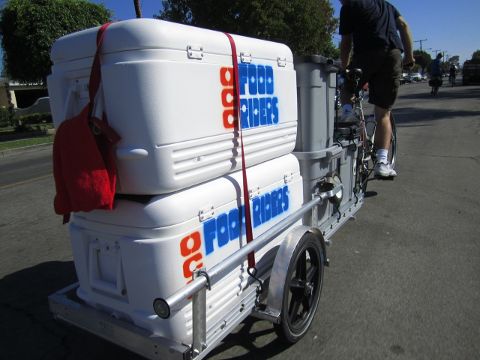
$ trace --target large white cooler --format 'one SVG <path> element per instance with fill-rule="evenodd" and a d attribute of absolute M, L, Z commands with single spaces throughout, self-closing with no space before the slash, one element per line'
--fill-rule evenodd
<path fill-rule="evenodd" d="M 106 31 L 101 57 L 104 105 L 109 122 L 122 138 L 116 152 L 119 178 L 117 192 L 127 194 L 164 194 L 197 184 L 240 169 L 242 164 L 238 133 L 233 130 L 233 94 L 231 44 L 224 33 L 152 19 L 133 19 L 112 24 Z M 233 35 L 236 44 L 239 66 L 241 113 L 247 167 L 290 153 L 295 145 L 297 126 L 296 80 L 291 50 L 282 44 Z M 51 53 L 53 64 L 48 84 L 53 120 L 57 127 L 67 117 L 77 114 L 88 101 L 88 85 L 90 70 L 96 46 L 97 27 L 62 37 L 54 43 Z"/>
<path fill-rule="evenodd" d="M 84 301 L 116 317 L 126 319 L 158 335 L 187 344 L 191 344 L 192 328 L 191 302 L 185 302 L 181 310 L 173 313 L 168 320 L 159 319 L 153 310 L 153 300 L 158 297 L 167 298 L 190 281 L 194 270 L 204 267 L 208 270 L 236 251 L 245 244 L 245 235 L 239 237 L 240 225 L 239 216 L 242 206 L 242 172 L 237 172 L 176 193 L 149 198 L 125 196 L 123 200 L 118 200 L 114 211 L 97 210 L 89 213 L 76 213 L 70 225 L 70 230 L 74 261 L 80 285 L 77 294 Z M 249 168 L 247 172 L 251 194 L 253 231 L 255 238 L 301 207 L 303 196 L 302 182 L 297 159 L 291 154 Z M 246 263 L 229 273 L 207 293 L 207 332 L 220 331 L 231 314 L 242 312 L 247 285 L 255 281 L 246 273 L 247 267 Z M 259 274 L 269 270 L 275 254 L 272 249 L 284 239 L 285 232 L 255 254 Z"/>

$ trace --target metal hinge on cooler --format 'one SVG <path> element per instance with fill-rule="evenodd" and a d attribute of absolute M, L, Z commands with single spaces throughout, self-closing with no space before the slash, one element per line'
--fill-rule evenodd
<path fill-rule="evenodd" d="M 250 53 L 241 52 L 240 55 L 240 59 L 242 63 L 251 63 L 252 61 L 252 57 Z"/>
<path fill-rule="evenodd" d="M 213 206 L 208 206 L 199 210 L 199 218 L 200 222 L 202 222 L 214 216 L 214 206 L 212 205 Z"/>
<path fill-rule="evenodd" d="M 203 50 L 203 46 L 199 45 L 188 45 L 187 48 L 187 55 L 189 59 L 197 59 L 202 60 L 204 56 Z"/>
<path fill-rule="evenodd" d="M 288 173 L 290 174 L 285 174 L 284 177 L 284 183 L 286 184 L 292 181 L 293 181 L 294 175 L 294 173 Z"/>
<path fill-rule="evenodd" d="M 279 67 L 286 67 L 287 63 L 287 61 L 285 57 L 281 58 L 282 57 L 277 57 L 277 63 Z"/>
<path fill-rule="evenodd" d="M 255 197 L 260 195 L 260 187 L 256 186 L 255 186 L 249 189 L 249 195 L 250 199 L 251 199 Z"/>

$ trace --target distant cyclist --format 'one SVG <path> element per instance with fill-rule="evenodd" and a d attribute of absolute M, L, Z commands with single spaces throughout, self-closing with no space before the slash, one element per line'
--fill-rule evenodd
<path fill-rule="evenodd" d="M 442 82 L 443 71 L 441 65 L 441 60 L 443 56 L 442 53 L 438 53 L 435 60 L 432 61 L 430 68 L 430 81 L 429 83 L 432 88 L 431 90 L 431 94 L 436 96 L 438 92 L 438 88 L 442 85 L 443 80 Z"/>
<path fill-rule="evenodd" d="M 402 73 L 402 52 L 404 52 L 404 63 L 413 65 L 414 61 L 412 46 L 412 36 L 408 25 L 396 8 L 385 0 L 340 0 L 342 7 L 340 13 L 340 21 L 339 32 L 342 37 L 340 45 L 342 69 L 359 67 L 363 70 L 361 85 L 369 82 L 369 102 L 375 105 L 375 116 L 377 123 L 375 138 L 377 163 L 374 172 L 377 177 L 392 177 L 397 175 L 388 160 L 388 153 L 392 137 L 392 131 L 390 119 L 390 111 L 396 99 Z M 352 84 L 347 83 L 343 88 L 342 97 L 342 120 L 347 121 L 351 116 L 352 108 L 351 99 L 353 91 Z M 349 58 L 353 47 L 353 54 L 352 59 Z"/>
<path fill-rule="evenodd" d="M 454 64 L 451 64 L 449 71 L 449 79 L 452 86 L 456 85 L 455 84 L 456 74 L 456 68 Z"/>

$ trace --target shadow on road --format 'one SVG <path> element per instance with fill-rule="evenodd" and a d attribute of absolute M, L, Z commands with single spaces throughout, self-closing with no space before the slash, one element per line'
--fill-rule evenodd
<path fill-rule="evenodd" d="M 73 262 L 52 261 L 28 268 L 6 276 L 0 280 L 0 360 L 71 359 L 103 360 L 107 358 L 114 358 L 118 360 L 142 360 L 143 358 L 123 348 L 117 346 L 89 333 L 54 319 L 49 309 L 47 296 L 77 281 Z M 248 317 L 232 334 L 228 335 L 220 345 L 212 351 L 212 356 L 216 354 L 221 357 L 223 352 L 234 346 L 239 346 L 245 349 L 247 353 L 229 359 L 245 360 L 256 359 L 267 359 L 285 350 L 289 346 L 279 341 L 271 326 L 265 329 L 264 322 Z M 273 337 L 271 341 L 260 347 L 256 345 L 255 338 L 265 336 Z"/>
<path fill-rule="evenodd" d="M 394 109 L 395 121 L 397 127 L 410 126 L 414 123 L 422 123 L 454 118 L 465 117 L 471 117 L 480 116 L 480 111 L 469 111 L 458 109 L 425 108 L 401 107 Z M 417 126 L 426 126 L 425 124 Z"/>
<path fill-rule="evenodd" d="M 228 360 L 255 360 L 268 359 L 286 350 L 290 346 L 285 342 L 281 341 L 274 332 L 273 328 L 270 324 L 266 329 L 262 326 L 257 329 L 255 325 L 258 323 L 266 324 L 264 321 L 248 317 L 240 324 L 240 329 L 235 332 L 228 335 L 221 344 L 216 347 L 209 355 L 207 359 L 213 356 L 216 356 L 223 359 L 222 353 L 233 347 L 240 347 L 244 349 L 243 351 L 235 351 L 236 353 L 241 352 L 244 354 L 233 357 L 228 356 Z M 272 340 L 266 343 L 262 340 L 262 346 L 255 340 L 263 336 L 272 336 Z"/>
<path fill-rule="evenodd" d="M 470 110 L 466 110 L 460 107 L 458 101 L 475 98 L 480 99 L 480 87 L 457 86 L 452 88 L 444 86 L 435 98 L 429 92 L 429 88 L 425 87 L 419 88 L 415 88 L 410 92 L 400 95 L 398 105 L 394 108 L 395 121 L 398 127 L 425 126 L 430 122 L 447 119 L 451 119 L 460 120 L 457 118 L 480 116 L 480 111 Z M 414 106 L 402 107 L 401 100 L 408 100 L 411 104 L 411 100 L 416 100 L 419 102 Z"/>
<path fill-rule="evenodd" d="M 140 360 L 140 358 L 129 352 L 92 335 L 54 320 L 48 306 L 48 296 L 56 291 L 77 281 L 72 261 L 65 262 L 53 261 L 28 268 L 6 276 L 0 280 L 0 350 L 0 360 L 43 359 L 103 359 L 114 356 L 117 360 L 121 359 Z"/>
<path fill-rule="evenodd" d="M 422 88 L 421 92 L 417 91 L 407 94 L 403 94 L 398 98 L 409 100 L 423 100 L 427 99 L 435 101 L 436 99 L 443 100 L 449 99 L 454 100 L 474 98 L 480 98 L 480 88 L 477 86 L 458 86 L 452 87 L 443 85 L 440 89 L 438 95 L 434 98 L 430 93 L 430 87 L 426 88 Z"/>

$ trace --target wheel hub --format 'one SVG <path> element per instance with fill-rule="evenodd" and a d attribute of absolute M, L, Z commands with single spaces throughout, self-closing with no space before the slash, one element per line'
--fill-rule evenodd
<path fill-rule="evenodd" d="M 311 282 L 307 282 L 304 289 L 304 295 L 308 297 L 312 295 L 313 291 L 313 284 Z"/>

